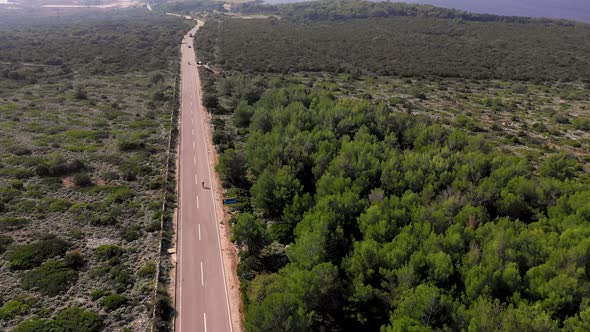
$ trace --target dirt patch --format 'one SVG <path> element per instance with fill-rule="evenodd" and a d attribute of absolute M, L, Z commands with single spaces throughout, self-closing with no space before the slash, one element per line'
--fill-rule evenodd
<path fill-rule="evenodd" d="M 95 249 L 102 245 L 109 244 L 115 244 L 117 241 L 114 240 L 109 238 L 89 238 L 87 241 L 87 247 L 93 249 Z"/>
<path fill-rule="evenodd" d="M 62 179 L 62 183 L 65 188 L 71 188 L 75 186 L 74 182 L 73 177 L 69 176 L 71 177 L 66 177 Z"/>

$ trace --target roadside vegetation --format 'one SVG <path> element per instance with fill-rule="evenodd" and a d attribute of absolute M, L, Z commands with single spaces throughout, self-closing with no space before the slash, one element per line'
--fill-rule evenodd
<path fill-rule="evenodd" d="M 201 68 L 205 104 L 213 115 L 213 138 L 220 154 L 218 171 L 226 187 L 226 197 L 238 197 L 238 203 L 231 206 L 233 239 L 240 249 L 240 275 L 247 331 L 359 330 L 406 331 L 515 330 L 572 331 L 585 330 L 590 324 L 588 320 L 590 231 L 585 213 L 588 208 L 589 87 L 573 69 L 585 65 L 585 55 L 580 52 L 570 65 L 550 67 L 521 76 L 514 73 L 542 65 L 533 59 L 525 69 L 518 54 L 526 48 L 501 47 L 512 55 L 497 57 L 507 71 L 490 66 L 492 58 L 474 58 L 453 53 L 453 42 L 443 43 L 435 56 L 412 31 L 433 22 L 441 27 L 463 24 L 455 40 L 479 34 L 484 25 L 493 31 L 518 30 L 547 37 L 556 29 L 573 29 L 580 39 L 571 52 L 589 47 L 587 27 L 573 28 L 568 23 L 496 18 L 463 22 L 418 16 L 383 18 L 278 20 L 211 19 L 197 37 L 197 54 L 219 72 Z M 346 40 L 356 40 L 358 49 L 393 44 L 389 36 L 372 45 L 364 36 L 381 35 L 377 30 L 363 31 L 363 25 L 389 29 L 399 18 L 406 29 L 395 33 L 404 44 L 406 54 L 421 54 L 404 65 L 385 57 L 385 48 L 350 66 L 349 60 L 358 53 Z M 435 61 L 436 55 L 453 54 L 455 72 Z M 279 6 L 282 15 L 291 6 L 314 13 L 319 3 Z M 565 50 L 560 40 L 544 44 L 545 54 Z M 413 72 L 379 71 L 370 68 L 411 68 Z M 316 39 L 313 53 L 298 44 Z M 318 51 L 339 49 L 340 53 L 317 57 Z M 342 48 L 330 44 L 343 35 Z M 497 39 L 511 43 L 509 35 Z"/>
<path fill-rule="evenodd" d="M 0 138 L 0 285 L 0 330 L 29 331 L 145 331 L 150 329 L 155 291 L 155 271 L 159 257 L 160 225 L 165 165 L 177 67 L 178 44 L 189 25 L 178 18 L 147 14 L 142 10 L 119 11 L 108 19 L 49 26 L 5 29 L 0 31 Z"/>

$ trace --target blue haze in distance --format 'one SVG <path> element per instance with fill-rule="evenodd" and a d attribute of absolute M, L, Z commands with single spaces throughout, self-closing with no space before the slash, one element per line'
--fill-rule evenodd
<path fill-rule="evenodd" d="M 561 18 L 580 21 L 590 22 L 590 0 L 407 0 L 403 2 L 414 3 L 429 4 L 441 7 L 452 8 L 479 13 L 484 13 L 513 16 L 547 17 L 552 18 Z M 276 4 L 281 3 L 300 2 L 296 0 L 265 0 L 265 2 Z"/>

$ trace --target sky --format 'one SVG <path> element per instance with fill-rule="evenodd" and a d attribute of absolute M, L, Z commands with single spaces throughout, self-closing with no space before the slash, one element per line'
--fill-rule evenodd
<path fill-rule="evenodd" d="M 430 4 L 442 7 L 453 8 L 480 13 L 486 13 L 502 15 L 515 16 L 547 17 L 554 18 L 562 18 L 581 21 L 590 22 L 590 0 L 406 0 L 403 2 Z M 278 3 L 297 2 L 297 0 L 264 0 L 269 3 Z"/>

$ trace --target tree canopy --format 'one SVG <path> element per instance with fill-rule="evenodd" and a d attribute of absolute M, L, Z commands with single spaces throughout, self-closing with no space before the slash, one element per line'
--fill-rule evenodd
<path fill-rule="evenodd" d="M 265 90 L 257 101 L 239 106 L 240 111 L 247 107 L 251 116 L 245 135 L 221 154 L 221 159 L 234 160 L 240 151 L 244 152 L 238 168 L 249 192 L 250 205 L 234 218 L 234 239 L 245 247 L 239 269 L 246 301 L 246 328 L 251 331 L 351 330 L 414 331 L 442 330 L 543 330 L 574 329 L 588 326 L 590 227 L 587 222 L 590 194 L 588 182 L 576 157 L 564 154 L 551 154 L 541 160 L 521 158 L 502 152 L 479 135 L 474 135 L 462 129 L 448 129 L 428 117 L 398 112 L 382 103 L 335 98 L 325 91 L 310 91 L 297 84 L 281 83 Z M 288 260 L 277 265 L 277 245 L 283 246 Z M 226 179 L 234 171 L 220 167 L 221 176 Z M 227 120 L 243 128 L 248 121 Z"/>

